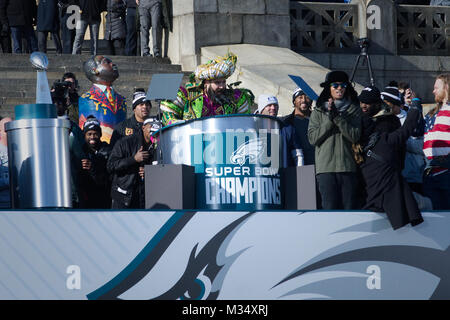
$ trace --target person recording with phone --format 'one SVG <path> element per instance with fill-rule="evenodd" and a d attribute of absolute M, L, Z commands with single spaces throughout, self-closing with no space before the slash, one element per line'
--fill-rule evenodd
<path fill-rule="evenodd" d="M 357 94 L 350 82 L 347 74 L 342 71 L 332 71 L 327 74 L 325 81 L 320 86 L 324 88 L 317 101 L 316 108 L 312 111 L 308 128 L 308 138 L 311 145 L 315 146 L 315 155 L 316 177 L 322 202 L 322 209 L 329 210 L 337 210 L 342 209 L 347 210 L 358 209 L 357 192 L 358 181 L 357 174 L 357 165 L 354 159 L 352 146 L 358 142 L 361 134 L 361 122 L 362 112 L 358 101 Z"/>
<path fill-rule="evenodd" d="M 107 163 L 108 172 L 112 175 L 112 185 L 111 189 L 112 209 L 141 208 L 145 208 L 144 166 L 152 163 L 156 156 L 156 146 L 152 137 L 152 133 L 155 125 L 157 125 L 154 118 L 147 118 L 142 125 L 142 130 L 136 131 L 133 135 L 122 137 L 114 146 Z"/>

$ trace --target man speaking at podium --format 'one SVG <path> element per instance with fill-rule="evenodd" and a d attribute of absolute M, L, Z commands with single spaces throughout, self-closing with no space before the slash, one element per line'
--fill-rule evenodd
<path fill-rule="evenodd" d="M 229 52 L 225 57 L 220 57 L 196 68 L 195 72 L 191 75 L 190 80 L 184 87 L 180 87 L 177 97 L 174 101 L 161 101 L 162 121 L 164 126 L 169 125 L 181 120 L 187 120 L 210 116 L 232 114 L 248 114 L 254 101 L 254 96 L 250 90 L 233 88 L 232 85 L 226 85 L 226 79 L 232 75 L 235 69 L 237 60 L 237 56 Z"/>

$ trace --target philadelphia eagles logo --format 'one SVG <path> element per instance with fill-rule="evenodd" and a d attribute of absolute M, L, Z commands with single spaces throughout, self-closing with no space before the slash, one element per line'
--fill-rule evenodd
<path fill-rule="evenodd" d="M 254 161 L 259 158 L 264 151 L 266 147 L 266 142 L 261 139 L 252 139 L 240 145 L 237 150 L 233 152 L 230 158 L 230 162 L 233 164 L 238 164 L 241 166 L 243 166 L 248 158 L 250 161 Z"/>
<path fill-rule="evenodd" d="M 193 246 L 184 272 L 173 286 L 159 296 L 151 298 L 157 300 L 216 300 L 219 295 L 225 275 L 233 263 L 247 248 L 244 248 L 229 257 L 224 253 L 235 232 L 256 212 L 249 212 L 224 227 L 201 248 L 199 242 Z M 122 299 L 119 296 L 134 286 L 150 273 L 167 249 L 177 237 L 183 228 L 189 223 L 196 213 L 192 211 L 181 211 L 174 214 L 127 267 L 107 283 L 101 287 L 87 295 L 88 300 Z"/>

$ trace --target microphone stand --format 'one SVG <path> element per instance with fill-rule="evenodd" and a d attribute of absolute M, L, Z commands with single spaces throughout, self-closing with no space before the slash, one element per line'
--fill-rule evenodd
<path fill-rule="evenodd" d="M 162 150 L 161 146 L 162 142 L 162 122 L 161 115 L 160 104 L 162 100 L 160 99 L 158 99 L 154 101 L 156 101 L 158 106 L 157 121 L 158 124 L 160 129 L 159 130 L 159 136 L 157 139 L 157 146 L 156 150 L 157 158 L 157 164 L 161 164 L 162 154 Z"/>

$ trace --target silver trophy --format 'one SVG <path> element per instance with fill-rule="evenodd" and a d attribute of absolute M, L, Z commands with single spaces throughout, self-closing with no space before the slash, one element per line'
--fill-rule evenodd
<path fill-rule="evenodd" d="M 35 69 L 37 70 L 36 96 L 36 104 L 52 104 L 52 100 L 46 72 L 48 67 L 48 58 L 44 53 L 40 52 L 33 52 L 30 57 L 30 61 Z"/>

